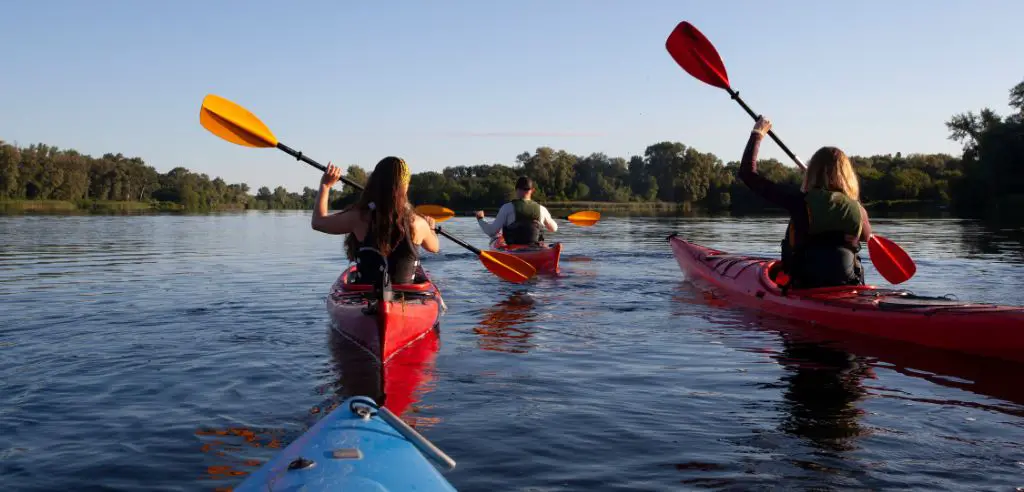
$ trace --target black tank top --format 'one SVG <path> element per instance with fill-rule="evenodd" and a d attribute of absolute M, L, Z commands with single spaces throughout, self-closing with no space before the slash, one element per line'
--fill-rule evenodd
<path fill-rule="evenodd" d="M 372 284 L 381 281 L 380 273 L 384 271 L 385 260 L 376 247 L 376 227 L 374 215 L 371 213 L 371 220 L 364 239 L 357 242 L 359 246 L 356 255 L 356 261 L 357 265 L 355 283 Z M 408 284 L 413 283 L 419 261 L 418 252 L 410 237 L 407 235 L 400 238 L 396 244 L 392 246 L 392 250 L 386 259 L 387 271 L 391 284 Z M 408 228 L 411 232 L 411 220 Z"/>

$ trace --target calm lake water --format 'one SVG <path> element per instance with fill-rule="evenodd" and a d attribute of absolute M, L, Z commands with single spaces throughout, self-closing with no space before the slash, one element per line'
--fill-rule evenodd
<path fill-rule="evenodd" d="M 838 335 L 832 344 L 797 324 L 708 303 L 700 289 L 684 281 L 665 239 L 671 232 L 731 252 L 776 255 L 784 224 L 783 218 L 608 218 L 592 229 L 563 225 L 556 238 L 566 244 L 562 275 L 518 286 L 498 281 L 470 253 L 443 239 L 443 252 L 423 262 L 443 292 L 449 310 L 442 319 L 439 349 L 425 359 L 427 380 L 406 395 L 417 400 L 402 415 L 459 463 L 446 477 L 460 490 L 652 490 L 857 489 L 1010 490 L 1024 485 L 1024 365 L 996 362 Z M 345 355 L 333 345 L 323 298 L 345 264 L 340 238 L 313 232 L 304 211 L 198 216 L 0 216 L 0 489 L 7 491 L 65 490 L 227 490 L 305 430 L 356 381 Z M 918 262 L 918 275 L 903 286 L 919 293 L 1006 304 L 1024 304 L 1024 249 L 1020 230 L 992 228 L 959 220 L 876 220 L 876 231 L 902 244 Z M 444 225 L 482 248 L 487 243 L 472 219 L 457 217 Z M 868 282 L 885 285 L 872 269 Z"/>

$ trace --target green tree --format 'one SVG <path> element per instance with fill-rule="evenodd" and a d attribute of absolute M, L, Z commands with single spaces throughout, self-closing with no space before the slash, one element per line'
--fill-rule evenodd
<path fill-rule="evenodd" d="M 22 197 L 22 190 L 19 185 L 21 156 L 20 150 L 16 147 L 0 140 L 0 199 L 13 199 Z"/>

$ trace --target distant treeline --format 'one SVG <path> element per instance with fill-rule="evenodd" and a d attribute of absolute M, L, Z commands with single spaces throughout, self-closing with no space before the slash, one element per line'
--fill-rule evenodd
<path fill-rule="evenodd" d="M 0 200 L 20 200 L 60 202 L 85 205 L 95 202 L 148 202 L 149 207 L 169 210 L 206 211 L 240 209 L 307 209 L 313 206 L 316 195 L 316 189 L 305 187 L 301 193 L 290 192 L 279 186 L 272 191 L 267 187 L 262 187 L 253 195 L 246 183 L 229 184 L 219 177 L 211 180 L 208 175 L 194 173 L 182 166 L 161 174 L 138 157 L 127 158 L 121 154 L 106 154 L 98 158 L 42 144 L 20 148 L 0 141 Z M 351 166 L 347 174 L 351 177 L 365 181 L 365 173 L 356 166 Z M 346 190 L 332 190 L 332 200 L 344 200 L 353 192 Z"/>
<path fill-rule="evenodd" d="M 571 201 L 679 204 L 683 209 L 693 207 L 716 211 L 748 211 L 764 209 L 765 204 L 736 179 L 739 162 L 724 162 L 716 156 L 677 142 L 661 142 L 648 146 L 642 156 L 612 157 L 597 152 L 585 157 L 546 147 L 518 155 L 514 167 L 499 164 L 449 167 L 440 172 L 429 171 L 413 174 L 409 195 L 414 203 L 433 203 L 461 210 L 497 207 L 512 195 L 516 176 L 529 175 L 537 184 L 536 200 L 547 202 Z M 40 144 L 21 148 L 0 141 L 0 200 L 46 200 L 78 203 L 94 201 L 148 202 L 155 207 L 197 211 L 232 209 L 310 209 L 317 191 L 307 186 L 299 193 L 262 187 L 253 195 L 245 183 L 233 184 L 179 167 L 162 174 L 136 157 L 109 154 L 96 158 Z M 925 154 L 858 156 L 852 158 L 860 177 L 863 202 L 929 201 L 938 205 L 950 205 L 965 214 L 1024 209 L 1024 81 L 1010 90 L 1010 105 L 1017 112 L 1003 118 L 990 109 L 955 115 L 946 123 L 952 139 L 964 144 L 964 155 Z M 759 162 L 760 171 L 776 182 L 800 183 L 800 171 L 771 158 Z M 348 186 L 332 193 L 332 207 L 338 208 L 352 202 L 356 196 Z M 344 173 L 359 183 L 365 182 L 366 170 L 353 164 Z M 745 134 L 739 132 L 736 145 L 738 155 L 744 143 Z"/>

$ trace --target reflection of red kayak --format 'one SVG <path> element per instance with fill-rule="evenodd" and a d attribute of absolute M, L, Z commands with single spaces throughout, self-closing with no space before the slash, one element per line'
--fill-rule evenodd
<path fill-rule="evenodd" d="M 1024 362 L 1024 307 L 969 303 L 943 298 L 917 296 L 907 291 L 885 289 L 872 286 L 834 287 L 791 291 L 785 296 L 767 273 L 776 260 L 729 254 L 685 241 L 672 234 L 668 239 L 680 268 L 690 277 L 709 283 L 724 293 L 732 301 L 751 307 L 757 307 L 776 315 L 808 321 L 836 329 L 903 341 L 931 347 Z"/>
<path fill-rule="evenodd" d="M 520 245 L 507 245 L 504 241 L 502 236 L 498 235 L 492 245 L 496 250 L 516 255 L 536 268 L 538 273 L 558 273 L 560 256 L 562 249 L 561 243 L 541 244 L 540 246 Z"/>
<path fill-rule="evenodd" d="M 327 309 L 330 314 L 333 326 L 341 333 L 355 341 L 380 360 L 386 362 L 399 352 L 426 335 L 437 325 L 441 307 L 440 293 L 421 268 L 416 273 L 421 282 L 407 285 L 392 285 L 393 299 L 387 302 L 378 302 L 373 298 L 372 287 L 367 284 L 355 284 L 348 281 L 349 276 L 356 268 L 352 266 L 340 275 L 327 299 Z"/>
<path fill-rule="evenodd" d="M 929 348 L 918 344 L 896 341 L 879 342 L 877 338 L 850 332 L 830 329 L 797 320 L 766 316 L 751 310 L 721 310 L 708 319 L 717 327 L 734 327 L 738 330 L 754 330 L 778 334 L 784 347 L 796 344 L 815 344 L 827 349 L 842 351 L 865 360 L 872 368 L 893 371 L 910 377 L 923 379 L 938 385 L 970 392 L 1014 403 L 1020 408 L 998 404 L 985 406 L 993 410 L 1024 417 L 1024 385 L 1020 385 L 1013 376 L 1020 371 L 1020 363 L 996 358 L 986 358 L 964 353 Z M 740 351 L 761 354 L 773 358 L 781 364 L 792 366 L 795 362 L 775 347 L 750 346 L 745 343 L 731 343 L 732 337 L 718 337 L 725 345 Z M 710 306 L 719 309 L 729 304 L 707 290 L 698 290 L 696 297 L 682 295 L 674 297 L 676 301 Z M 978 402 L 964 404 L 982 406 Z M 888 397 L 900 398 L 889 393 Z"/>
<path fill-rule="evenodd" d="M 421 339 L 394 355 L 382 368 L 378 359 L 368 353 L 358 344 L 333 328 L 329 333 L 329 345 L 342 389 L 342 394 L 347 397 L 361 395 L 368 396 L 389 409 L 397 415 L 402 416 L 410 406 L 418 401 L 421 393 L 428 390 L 433 377 L 433 367 L 440 343 L 438 333 L 433 329 Z"/>
<path fill-rule="evenodd" d="M 439 337 L 436 331 L 430 331 L 422 340 L 395 355 L 383 368 L 384 405 L 390 409 L 397 415 L 402 415 L 409 406 L 419 401 L 420 395 L 429 390 L 434 377 L 433 370 L 435 360 L 440 344 Z"/>

